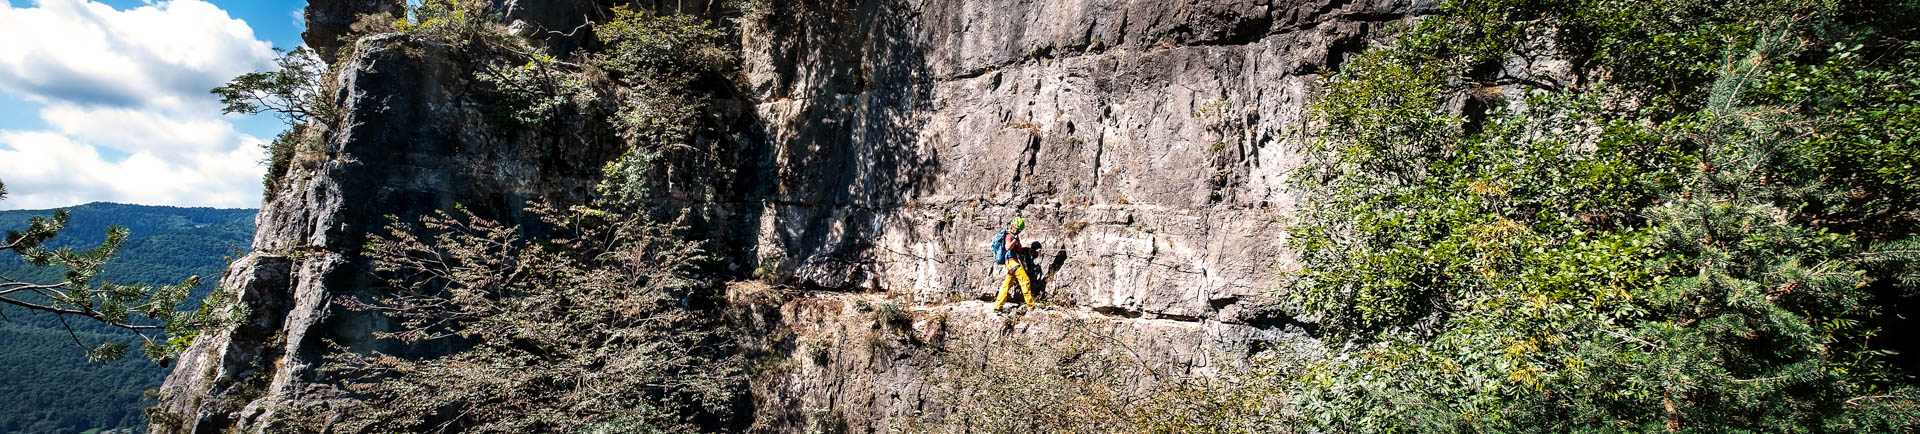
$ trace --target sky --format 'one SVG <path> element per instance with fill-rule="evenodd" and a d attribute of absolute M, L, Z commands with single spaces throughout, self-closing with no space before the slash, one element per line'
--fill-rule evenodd
<path fill-rule="evenodd" d="M 153 205 L 257 208 L 261 197 L 262 145 L 285 127 L 272 116 L 221 115 L 218 100 L 208 91 L 241 74 L 271 68 L 275 48 L 290 49 L 300 45 L 302 0 L 0 0 L 0 179 L 8 191 L 0 210 L 55 208 L 100 201 Z"/>

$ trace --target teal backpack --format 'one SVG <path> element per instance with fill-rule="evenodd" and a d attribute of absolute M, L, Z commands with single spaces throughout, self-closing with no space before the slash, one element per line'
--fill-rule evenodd
<path fill-rule="evenodd" d="M 1000 231 L 991 244 L 991 250 L 994 255 L 996 263 L 1003 263 L 1013 255 L 1008 250 L 1005 241 L 1008 236 L 1008 231 L 1004 229 Z"/>

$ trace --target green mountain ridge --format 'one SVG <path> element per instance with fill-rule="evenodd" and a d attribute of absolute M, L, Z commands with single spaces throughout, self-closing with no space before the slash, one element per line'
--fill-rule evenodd
<path fill-rule="evenodd" d="M 91 429 L 128 429 L 144 431 L 143 393 L 158 386 L 170 369 L 136 356 L 102 365 L 89 364 L 76 339 L 89 346 L 112 340 L 138 340 L 128 332 L 78 318 L 68 318 L 71 335 L 56 316 L 9 306 L 0 307 L 0 390 L 9 391 L 10 398 L 0 402 L 0 433 L 82 432 Z M 65 208 L 71 215 L 68 227 L 48 245 L 86 249 L 103 241 L 108 227 L 116 225 L 127 228 L 131 235 L 115 259 L 106 266 L 101 278 L 119 284 L 172 284 L 193 275 L 201 276 L 201 295 L 216 284 L 228 258 L 250 246 L 257 210 L 172 207 L 96 202 Z M 43 282 L 57 280 L 60 270 L 29 267 L 12 254 L 0 254 L 0 276 L 18 280 Z M 51 215 L 53 210 L 0 210 L 0 232 L 24 229 L 30 217 Z"/>

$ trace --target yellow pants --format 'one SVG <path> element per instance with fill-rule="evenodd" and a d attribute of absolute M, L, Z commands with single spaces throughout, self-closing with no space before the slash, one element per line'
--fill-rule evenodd
<path fill-rule="evenodd" d="M 1027 307 L 1034 307 L 1036 299 L 1031 291 L 1029 276 L 1023 266 L 1015 259 L 1008 259 L 1006 263 L 1007 273 L 993 309 L 1000 310 L 1009 296 L 1009 292 L 1013 283 L 1018 280 Z"/>

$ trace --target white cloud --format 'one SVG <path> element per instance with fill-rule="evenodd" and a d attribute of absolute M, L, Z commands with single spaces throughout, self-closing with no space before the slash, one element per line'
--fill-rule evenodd
<path fill-rule="evenodd" d="M 255 39 L 251 27 L 213 5 L 197 0 L 177 0 L 120 11 L 104 4 L 77 0 L 40 0 L 37 8 L 18 8 L 0 1 L 0 52 L 0 89 L 42 102 L 158 109 L 171 111 L 202 110 L 209 106 L 208 90 L 236 75 L 269 67 L 274 55 L 269 44 Z"/>
<path fill-rule="evenodd" d="M 238 132 L 230 121 L 220 115 L 217 100 L 207 91 L 239 74 L 270 68 L 274 55 L 269 44 L 256 39 L 248 24 L 201 0 L 172 0 L 124 10 L 84 0 L 40 0 L 31 9 L 0 0 L 0 83 L 0 92 L 44 104 L 39 115 L 49 129 L 40 131 L 0 130 L 0 180 L 6 183 L 11 196 L 0 202 L 0 209 L 45 208 L 100 201 L 186 206 L 252 207 L 259 205 L 260 139 Z M 126 158 L 108 162 L 101 148 L 117 149 Z"/>
<path fill-rule="evenodd" d="M 4 180 L 11 194 L 3 204 L 9 209 L 35 209 L 60 207 L 96 201 L 182 206 L 209 206 L 231 208 L 257 207 L 260 196 L 260 151 L 258 139 L 226 152 L 192 154 L 177 163 L 148 152 L 134 153 L 122 161 L 107 163 L 91 145 L 52 132 L 0 132 L 0 173 L 8 174 Z"/>
<path fill-rule="evenodd" d="M 240 134 L 235 131 L 232 124 L 218 117 L 170 116 L 156 112 L 121 108 L 87 108 L 63 105 L 52 105 L 41 111 L 41 117 L 49 126 L 76 139 L 129 151 L 144 150 L 164 155 L 214 151 L 240 143 Z"/>

